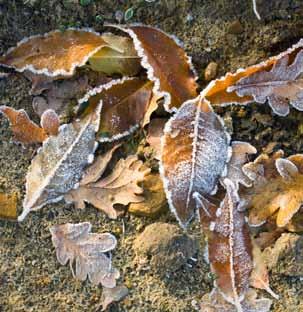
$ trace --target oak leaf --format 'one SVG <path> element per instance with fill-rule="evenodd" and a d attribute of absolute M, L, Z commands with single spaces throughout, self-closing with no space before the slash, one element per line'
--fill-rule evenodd
<path fill-rule="evenodd" d="M 117 242 L 115 236 L 109 233 L 104 233 L 100 234 L 91 232 L 92 225 L 88 222 L 83 223 L 73 224 L 69 223 L 65 224 L 52 226 L 50 229 L 53 244 L 56 249 L 57 258 L 60 264 L 65 265 L 69 262 L 73 275 L 73 276 L 82 281 L 86 280 L 88 278 L 94 284 L 101 284 L 105 287 L 112 288 L 116 286 L 116 279 L 119 278 L 119 274 L 118 270 L 112 267 L 111 257 L 106 254 L 116 248 Z M 75 262 L 75 271 L 73 265 Z"/>
<path fill-rule="evenodd" d="M 30 211 L 39 209 L 49 203 L 56 202 L 62 199 L 65 193 L 72 189 L 79 182 L 84 168 L 94 159 L 95 143 L 95 134 L 99 126 L 100 114 L 100 104 L 95 110 L 82 119 L 71 124 L 62 125 L 57 136 L 53 136 L 46 140 L 36 156 L 34 158 L 28 171 L 26 179 L 26 193 L 23 205 L 23 212 L 17 220 L 22 221 Z"/>
<path fill-rule="evenodd" d="M 150 171 L 149 169 L 142 170 L 142 161 L 138 160 L 137 156 L 133 155 L 128 157 L 125 159 L 120 159 L 114 168 L 111 174 L 102 178 L 96 182 L 93 182 L 96 176 L 101 176 L 100 172 L 104 172 L 104 163 L 99 158 L 97 162 L 101 164 L 98 169 L 93 163 L 92 165 L 95 169 L 95 173 L 94 178 L 90 181 L 85 174 L 84 178 L 87 184 L 80 180 L 80 186 L 76 189 L 71 190 L 68 194 L 65 195 L 65 201 L 75 203 L 76 208 L 85 208 L 85 202 L 90 203 L 96 208 L 104 211 L 111 219 L 116 219 L 118 215 L 117 211 L 114 207 L 115 204 L 127 205 L 132 202 L 140 202 L 144 200 L 144 197 L 137 195 L 143 193 L 143 189 L 138 186 L 138 182 L 142 181 L 144 178 Z M 108 159 L 108 153 L 103 156 Z M 86 170 L 89 171 L 90 167 Z"/>
<path fill-rule="evenodd" d="M 167 111 L 171 111 L 181 106 L 187 100 L 194 98 L 198 95 L 197 90 L 196 75 L 190 59 L 176 40 L 162 31 L 151 26 L 139 25 L 133 25 L 128 27 L 114 26 L 128 33 L 133 40 L 135 48 L 138 54 L 141 58 L 141 66 L 147 70 L 148 77 L 154 84 L 154 93 L 165 98 L 164 106 Z"/>
<path fill-rule="evenodd" d="M 280 151 L 271 157 L 264 154 L 260 155 L 255 161 L 244 165 L 243 170 L 252 180 L 253 186 L 245 190 L 241 193 L 241 198 L 246 202 L 249 209 L 249 223 L 254 226 L 258 226 L 266 222 L 266 220 L 276 214 L 276 222 L 278 227 L 283 227 L 287 225 L 291 219 L 299 210 L 303 203 L 302 184 L 303 186 L 303 155 L 299 154 L 291 156 L 285 159 L 281 158 L 284 154 Z"/>
<path fill-rule="evenodd" d="M 160 171 L 164 182 L 164 186 L 168 200 L 170 208 L 175 215 L 182 227 L 186 227 L 195 214 L 197 203 L 206 209 L 205 196 L 215 192 L 218 180 L 222 175 L 226 173 L 226 165 L 231 155 L 231 149 L 229 145 L 230 138 L 224 127 L 223 123 L 219 117 L 212 109 L 208 101 L 198 98 L 197 99 L 185 102 L 177 112 L 166 124 L 162 141 L 162 150 Z"/>
<path fill-rule="evenodd" d="M 97 137 L 100 142 L 113 141 L 121 138 L 133 132 L 140 124 L 143 120 L 151 100 L 152 94 L 152 83 L 147 80 L 143 80 L 136 78 L 122 78 L 124 79 L 113 80 L 106 84 L 89 91 L 79 102 L 79 112 L 84 111 L 88 111 L 95 107 L 97 104 L 102 103 L 102 108 L 100 126 L 97 135 Z"/>

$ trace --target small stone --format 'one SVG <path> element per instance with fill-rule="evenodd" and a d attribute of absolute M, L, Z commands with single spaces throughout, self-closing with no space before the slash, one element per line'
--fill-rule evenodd
<path fill-rule="evenodd" d="M 146 227 L 145 229 L 136 239 L 133 246 L 136 256 L 135 262 L 146 267 L 150 266 L 157 273 L 161 275 L 169 274 L 177 270 L 186 263 L 188 259 L 193 257 L 196 253 L 198 248 L 198 243 L 194 239 L 182 232 L 178 226 L 171 224 L 157 222 Z"/>
<path fill-rule="evenodd" d="M 218 64 L 214 62 L 210 62 L 207 66 L 204 73 L 204 77 L 206 81 L 209 81 L 215 78 L 217 74 Z"/>
<path fill-rule="evenodd" d="M 145 200 L 139 203 L 131 203 L 129 206 L 128 211 L 133 214 L 139 216 L 152 217 L 156 217 L 167 209 L 167 205 L 166 196 L 163 187 L 162 181 L 159 174 L 150 174 L 146 176 L 143 182 L 143 187 L 144 191 L 143 195 Z"/>
<path fill-rule="evenodd" d="M 237 20 L 233 22 L 228 26 L 228 33 L 233 34 L 241 34 L 244 30 L 242 25 L 239 20 Z"/>

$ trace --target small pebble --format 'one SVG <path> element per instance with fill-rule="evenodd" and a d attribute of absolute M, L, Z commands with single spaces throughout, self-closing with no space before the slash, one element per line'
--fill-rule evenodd
<path fill-rule="evenodd" d="M 233 34 L 241 34 L 243 31 L 244 30 L 242 25 L 239 20 L 237 20 L 233 22 L 228 26 L 228 33 Z"/>
<path fill-rule="evenodd" d="M 215 78 L 217 74 L 218 64 L 214 62 L 210 62 L 207 66 L 204 73 L 204 77 L 206 81 L 209 81 Z"/>

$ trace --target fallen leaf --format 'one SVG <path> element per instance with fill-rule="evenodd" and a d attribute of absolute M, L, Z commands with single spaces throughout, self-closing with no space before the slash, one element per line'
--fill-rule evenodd
<path fill-rule="evenodd" d="M 141 25 L 135 25 L 126 27 L 114 26 L 128 33 L 133 40 L 135 48 L 138 54 L 142 59 L 141 64 L 147 71 L 149 80 L 154 81 L 154 93 L 159 96 L 164 96 L 165 100 L 164 105 L 165 109 L 170 112 L 181 106 L 187 100 L 194 98 L 198 95 L 197 90 L 196 75 L 190 59 L 176 40 L 162 31 L 153 27 Z"/>
<path fill-rule="evenodd" d="M 84 282 L 87 278 L 94 284 L 101 284 L 105 287 L 111 288 L 115 287 L 117 278 L 119 278 L 119 274 L 118 270 L 112 267 L 111 257 L 106 254 L 116 248 L 117 242 L 115 236 L 109 233 L 97 234 L 99 233 L 91 233 L 92 225 L 88 222 L 73 224 L 69 223 L 65 224 L 52 226 L 50 229 L 53 244 L 56 249 L 57 258 L 60 264 L 65 265 L 69 262 L 72 272 L 74 277 Z M 75 270 L 72 268 L 75 262 Z"/>
<path fill-rule="evenodd" d="M 19 142 L 25 144 L 41 143 L 46 140 L 47 136 L 46 131 L 38 126 L 38 125 L 31 121 L 25 110 L 21 109 L 20 110 L 16 110 L 10 107 L 6 106 L 0 106 L 0 112 L 4 114 L 10 121 L 10 125 L 14 134 L 14 139 Z"/>
<path fill-rule="evenodd" d="M 152 96 L 152 83 L 147 80 L 143 80 L 136 78 L 122 78 L 124 79 L 113 80 L 109 83 L 96 88 L 88 92 L 79 102 L 79 111 L 90 110 L 98 104 L 102 102 L 102 109 L 100 126 L 97 137 L 100 142 L 114 141 L 132 133 L 139 125 L 142 121 L 147 110 Z"/>
<path fill-rule="evenodd" d="M 69 29 L 64 31 L 54 31 L 41 35 L 27 38 L 18 43 L 16 47 L 9 50 L 6 55 L 0 57 L 0 64 L 13 68 L 20 72 L 27 70 L 37 74 L 43 74 L 49 76 L 72 76 L 76 68 L 84 65 L 90 57 L 104 47 L 110 46 L 99 34 L 91 30 L 85 29 Z"/>
<path fill-rule="evenodd" d="M 131 39 L 127 37 L 117 36 L 110 33 L 106 33 L 101 36 L 103 40 L 108 43 L 109 47 L 102 48 L 96 53 L 90 57 L 88 61 L 92 70 L 102 72 L 108 75 L 119 74 L 126 76 L 134 76 L 138 74 L 141 69 L 140 57 L 138 56 Z"/>
<path fill-rule="evenodd" d="M 236 187 L 230 179 L 224 179 L 224 185 L 226 189 L 226 193 L 225 197 L 216 213 L 216 219 L 210 226 L 211 234 L 208 241 L 208 246 L 209 258 L 212 272 L 216 275 L 215 286 L 218 290 L 223 295 L 224 299 L 235 306 L 237 311 L 242 311 L 243 300 L 249 288 L 249 280 L 253 265 L 252 263 L 251 244 L 249 230 L 244 218 L 244 213 L 238 210 L 239 198 Z"/>
<path fill-rule="evenodd" d="M 202 299 L 201 312 L 269 312 L 272 302 L 269 298 L 263 298 L 257 299 L 257 293 L 255 290 L 251 289 L 248 290 L 241 304 L 242 304 L 241 308 L 238 308 L 233 305 L 225 300 L 224 296 L 215 288 L 210 294 L 206 294 Z"/>
<path fill-rule="evenodd" d="M 302 187 L 303 183 L 303 155 L 301 154 L 291 156 L 286 159 L 281 158 L 282 154 L 280 151 L 271 157 L 264 154 L 260 155 L 256 160 L 243 166 L 243 170 L 251 179 L 253 183 L 252 188 L 246 189 L 240 194 L 242 199 L 246 202 L 249 209 L 249 223 L 253 226 L 258 226 L 266 222 L 266 220 L 276 213 L 276 222 L 278 227 L 283 227 L 287 225 L 299 209 L 303 203 Z"/>
<path fill-rule="evenodd" d="M 17 193 L 8 194 L 2 193 L 0 193 L 0 219 L 4 219 L 15 220 L 17 219 L 17 204 L 18 198 Z"/>
<path fill-rule="evenodd" d="M 59 118 L 55 111 L 51 109 L 48 109 L 42 114 L 40 123 L 42 127 L 48 135 L 57 135 L 59 130 L 60 122 Z"/>
<path fill-rule="evenodd" d="M 194 100 L 185 102 L 178 111 L 166 124 L 162 141 L 162 151 L 160 169 L 164 185 L 170 208 L 175 215 L 182 227 L 186 227 L 195 214 L 197 203 L 206 209 L 205 199 L 204 196 L 216 192 L 218 179 L 225 173 L 226 165 L 231 155 L 231 149 L 229 145 L 230 139 L 219 116 L 215 114 L 210 105 L 205 99 L 196 99 Z"/>
<path fill-rule="evenodd" d="M 145 114 L 144 118 L 142 122 L 142 127 L 144 127 L 148 124 L 150 123 L 151 115 L 158 109 L 159 105 L 159 103 L 163 97 L 160 97 L 154 94 L 153 95 L 151 99 Z"/>
<path fill-rule="evenodd" d="M 127 287 L 123 285 L 120 285 L 113 288 L 103 288 L 101 302 L 102 300 L 102 311 L 105 311 L 109 305 L 110 306 L 113 302 L 117 302 L 121 300 L 128 295 L 128 289 Z"/>
<path fill-rule="evenodd" d="M 23 211 L 17 220 L 22 221 L 30 211 L 39 209 L 49 203 L 57 202 L 63 198 L 64 194 L 74 188 L 81 178 L 82 172 L 87 165 L 92 162 L 95 149 L 95 134 L 99 126 L 101 104 L 95 110 L 84 118 L 71 124 L 65 124 L 60 127 L 58 135 L 49 137 L 44 143 L 42 147 L 34 158 L 28 171 L 26 179 L 26 193 L 23 205 Z"/>
<path fill-rule="evenodd" d="M 231 86 L 226 90 L 229 92 L 236 92 L 238 96 L 242 97 L 245 96 L 252 96 L 257 103 L 264 103 L 268 100 L 269 105 L 276 114 L 282 116 L 287 116 L 290 110 L 288 104 L 301 111 L 303 110 L 303 79 L 299 78 L 302 76 L 303 68 L 303 51 L 301 50 L 296 56 L 293 62 L 289 65 L 289 56 L 287 55 L 277 60 L 270 71 L 263 70 L 243 78 L 238 81 L 235 85 Z"/>
<path fill-rule="evenodd" d="M 152 147 L 155 152 L 155 156 L 154 154 L 155 159 L 160 160 L 161 156 L 161 139 L 164 134 L 164 127 L 167 121 L 167 119 L 159 118 L 154 118 L 150 123 L 148 127 L 148 131 L 146 139 L 146 142 Z"/>
<path fill-rule="evenodd" d="M 137 156 L 133 155 L 128 157 L 125 159 L 120 159 L 114 168 L 111 174 L 94 183 L 89 183 L 85 185 L 81 180 L 80 182 L 80 186 L 76 189 L 71 190 L 68 194 L 65 195 L 65 200 L 75 204 L 76 208 L 85 208 L 85 202 L 90 203 L 98 209 L 102 210 L 107 214 L 109 218 L 116 219 L 118 215 L 117 211 L 114 207 L 115 204 L 127 205 L 132 202 L 140 202 L 144 200 L 144 197 L 137 195 L 143 193 L 143 189 L 138 186 L 138 182 L 142 181 L 145 175 L 149 173 L 149 169 L 141 170 L 142 165 L 142 161 L 138 160 Z M 104 171 L 103 163 L 98 158 L 98 162 L 102 165 L 98 168 L 92 163 L 96 171 L 96 176 L 101 176 L 100 172 Z M 108 158 L 108 154 L 105 154 L 104 158 Z"/>
<path fill-rule="evenodd" d="M 250 103 L 254 101 L 254 99 L 252 95 L 239 96 L 236 91 L 228 92 L 228 88 L 232 86 L 237 84 L 242 78 L 248 77 L 257 73 L 258 72 L 262 72 L 269 71 L 273 68 L 274 64 L 286 56 L 288 56 L 290 61 L 293 61 L 295 57 L 302 48 L 303 44 L 303 41 L 300 41 L 291 48 L 277 56 L 272 57 L 265 61 L 260 63 L 261 64 L 254 65 L 244 69 L 240 69 L 234 73 L 227 73 L 224 77 L 210 82 L 208 86 L 202 91 L 201 96 L 204 97 L 211 102 L 212 105 L 217 106 L 225 106 L 229 104 L 240 104 L 242 105 Z"/>

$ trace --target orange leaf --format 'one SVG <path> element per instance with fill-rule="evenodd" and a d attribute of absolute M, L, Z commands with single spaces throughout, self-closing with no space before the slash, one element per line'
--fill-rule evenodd
<path fill-rule="evenodd" d="M 17 217 L 17 203 L 18 197 L 16 193 L 12 193 L 11 195 L 3 194 L 5 193 L 0 193 L 0 218 L 7 219 L 11 219 L 15 220 Z"/>

